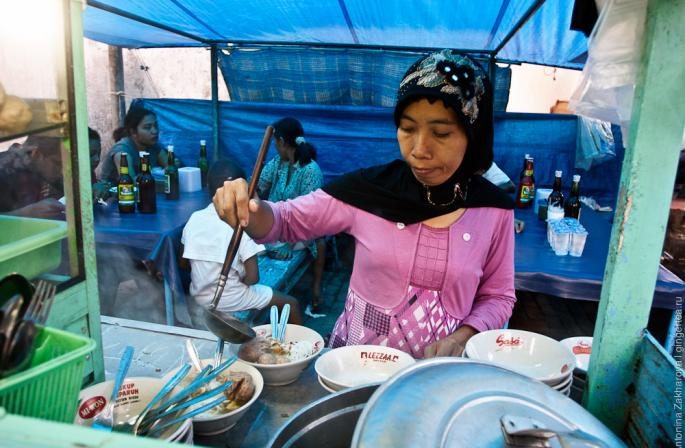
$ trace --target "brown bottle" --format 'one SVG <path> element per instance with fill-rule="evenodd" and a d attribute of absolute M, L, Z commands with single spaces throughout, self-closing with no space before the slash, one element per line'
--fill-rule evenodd
<path fill-rule="evenodd" d="M 517 208 L 526 208 L 532 205 L 534 201 L 535 189 L 535 182 L 533 174 L 533 159 L 529 157 L 526 162 L 524 173 L 519 184 L 516 197 L 516 204 Z"/>
<path fill-rule="evenodd" d="M 146 153 L 141 160 L 141 172 L 137 178 L 138 194 L 138 211 L 141 213 L 156 213 L 156 188 L 155 181 L 150 172 L 149 157 Z"/>
<path fill-rule="evenodd" d="M 579 221 L 581 208 L 580 195 L 579 182 L 580 184 L 580 175 L 574 175 L 569 199 L 565 205 L 565 213 L 566 217 L 577 218 Z"/>
<path fill-rule="evenodd" d="M 120 164 L 120 174 L 118 180 L 118 185 L 117 192 L 119 213 L 133 213 L 135 210 L 135 197 L 133 180 L 129 174 L 128 160 L 125 153 L 121 153 Z"/>

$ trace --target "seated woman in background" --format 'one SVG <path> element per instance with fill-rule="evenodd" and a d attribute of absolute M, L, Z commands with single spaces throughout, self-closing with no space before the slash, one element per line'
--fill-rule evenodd
<path fill-rule="evenodd" d="M 260 177 L 257 190 L 260 197 L 273 202 L 283 201 L 307 194 L 320 188 L 323 183 L 323 176 L 320 168 L 316 161 L 316 151 L 314 147 L 305 141 L 303 127 L 297 119 L 290 117 L 286 117 L 273 124 L 274 130 L 274 143 L 279 155 L 269 161 L 264 167 Z M 325 242 L 322 238 L 310 247 L 315 258 L 313 270 L 312 297 L 311 309 L 312 313 L 318 313 L 321 293 L 321 282 L 325 260 Z M 299 246 L 286 243 L 280 243 L 269 247 L 271 257 L 279 259 L 288 259 L 292 257 L 292 250 Z"/>
<path fill-rule="evenodd" d="M 141 107 L 129 108 L 124 121 L 123 131 L 118 130 L 114 132 L 119 135 L 126 135 L 107 150 L 103 150 L 100 160 L 95 172 L 98 181 L 116 183 L 119 175 L 120 154 L 126 154 L 129 168 L 129 174 L 135 179 L 140 160 L 139 152 L 144 151 L 150 153 L 151 167 L 158 166 L 166 167 L 167 163 L 167 153 L 158 144 L 159 130 L 156 115 L 151 111 Z"/>
<path fill-rule="evenodd" d="M 193 213 L 183 231 L 181 252 L 184 258 L 190 262 L 191 277 L 190 292 L 197 304 L 203 307 L 208 307 L 213 298 L 229 243 L 233 234 L 233 229 L 220 219 L 212 203 L 205 208 Z M 254 309 L 261 309 L 276 304 L 279 308 L 287 303 L 291 306 L 290 323 L 301 324 L 302 319 L 298 301 L 292 297 L 274 290 L 269 286 L 258 284 L 259 274 L 257 255 L 265 250 L 264 245 L 256 244 L 248 235 L 243 234 L 236 257 L 229 272 L 224 290 L 217 308 L 225 312 L 235 312 Z M 244 178 L 244 171 L 227 161 L 223 160 L 213 164 L 208 174 L 209 200 L 214 195 L 215 191 L 223 185 L 224 181 Z"/>

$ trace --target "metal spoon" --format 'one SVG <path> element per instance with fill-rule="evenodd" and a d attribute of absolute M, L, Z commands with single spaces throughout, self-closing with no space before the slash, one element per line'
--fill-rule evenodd
<path fill-rule="evenodd" d="M 213 299 L 205 314 L 206 324 L 210 331 L 220 338 L 231 343 L 240 344 L 256 337 L 256 333 L 245 323 L 235 318 L 228 313 L 218 310 L 217 307 L 224 289 L 229 271 L 235 258 L 244 229 L 241 225 L 237 225 L 231 238 Z M 274 130 L 273 126 L 267 126 L 248 188 L 248 197 L 251 198 L 254 194 Z"/>
<path fill-rule="evenodd" d="M 189 356 L 191 363 L 193 367 L 198 373 L 202 372 L 203 368 L 199 355 L 196 348 L 193 343 L 190 339 L 186 339 L 185 346 L 186 346 L 186 350 Z"/>
<path fill-rule="evenodd" d="M 214 366 L 218 366 L 217 367 L 221 365 L 224 347 L 224 340 L 220 338 L 218 338 L 214 356 Z"/>

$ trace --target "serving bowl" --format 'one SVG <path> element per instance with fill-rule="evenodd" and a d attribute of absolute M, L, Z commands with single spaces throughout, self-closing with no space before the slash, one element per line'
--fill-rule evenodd
<path fill-rule="evenodd" d="M 322 379 L 324 384 L 337 391 L 346 388 L 367 384 L 383 382 L 400 370 L 416 362 L 409 354 L 393 348 L 373 345 L 356 345 L 336 348 L 321 355 L 316 361 L 315 368 L 318 376 Z"/>
<path fill-rule="evenodd" d="M 220 434 L 227 431 L 234 426 L 260 396 L 263 390 L 264 382 L 262 376 L 257 369 L 242 361 L 236 360 L 233 364 L 226 369 L 223 373 L 240 372 L 248 374 L 252 379 L 255 389 L 251 398 L 244 404 L 238 408 L 225 413 L 218 414 L 206 412 L 199 414 L 192 418 L 193 430 L 195 434 L 206 436 Z M 181 383 L 181 387 L 187 385 L 198 373 L 193 369 L 190 374 Z M 163 379 L 167 380 L 171 379 L 178 370 L 177 368 L 167 374 Z M 214 359 L 203 359 L 201 362 L 203 367 L 214 362 Z M 202 403 L 207 403 L 215 398 L 214 397 Z"/>
<path fill-rule="evenodd" d="M 278 364 L 265 364 L 248 361 L 242 357 L 242 350 L 246 344 L 242 345 L 238 355 L 241 360 L 247 364 L 254 367 L 261 373 L 265 385 L 276 386 L 286 385 L 292 383 L 297 380 L 302 372 L 320 353 L 324 345 L 323 339 L 319 333 L 307 327 L 291 324 L 287 324 L 283 342 L 286 344 L 304 341 L 310 342 L 313 348 L 311 354 L 304 359 Z M 269 324 L 253 327 L 258 337 L 265 338 L 271 335 L 271 327 Z"/>
<path fill-rule="evenodd" d="M 114 408 L 114 425 L 125 423 L 133 424 L 136 419 L 152 399 L 162 388 L 168 382 L 163 379 L 144 377 L 133 377 L 125 379 L 121 387 Z M 82 390 L 79 395 L 79 403 L 75 420 L 75 424 L 90 427 L 96 417 L 107 405 L 111 396 L 115 381 L 106 381 L 91 386 Z M 192 444 L 192 422 L 188 419 L 173 425 L 161 432 L 158 438 L 164 440 Z M 171 393 L 177 393 L 181 389 L 178 385 Z"/>
<path fill-rule="evenodd" d="M 575 366 L 575 358 L 570 350 L 558 341 L 543 335 L 521 330 L 500 329 L 485 331 L 477 334 L 466 342 L 465 353 L 468 358 L 483 361 L 487 361 L 515 371 L 553 386 L 568 379 L 572 373 Z"/>

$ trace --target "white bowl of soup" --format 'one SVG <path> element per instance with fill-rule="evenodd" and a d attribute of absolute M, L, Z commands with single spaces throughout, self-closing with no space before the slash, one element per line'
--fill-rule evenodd
<path fill-rule="evenodd" d="M 194 433 L 200 435 L 216 435 L 227 431 L 234 426 L 244 415 L 261 394 L 264 386 L 264 381 L 258 370 L 244 362 L 237 360 L 219 375 L 217 379 L 213 381 L 209 388 L 203 388 L 193 395 L 198 395 L 223 384 L 227 381 L 233 381 L 233 385 L 223 392 L 226 398 L 224 402 L 217 406 L 192 418 Z M 192 369 L 180 384 L 181 387 L 186 387 L 199 373 L 194 369 Z M 202 367 L 213 364 L 214 359 L 202 359 Z M 214 400 L 218 397 L 214 395 L 196 406 L 201 406 Z M 179 369 L 175 369 L 166 375 L 164 379 L 170 379 Z"/>
<path fill-rule="evenodd" d="M 323 339 L 319 333 L 307 327 L 292 324 L 288 324 L 282 342 L 277 341 L 271 337 L 271 326 L 267 324 L 259 326 L 253 328 L 257 335 L 254 339 L 241 345 L 238 354 L 239 359 L 256 368 L 262 374 L 265 385 L 276 386 L 286 385 L 294 382 L 307 367 L 320 353 L 324 345 Z"/>

